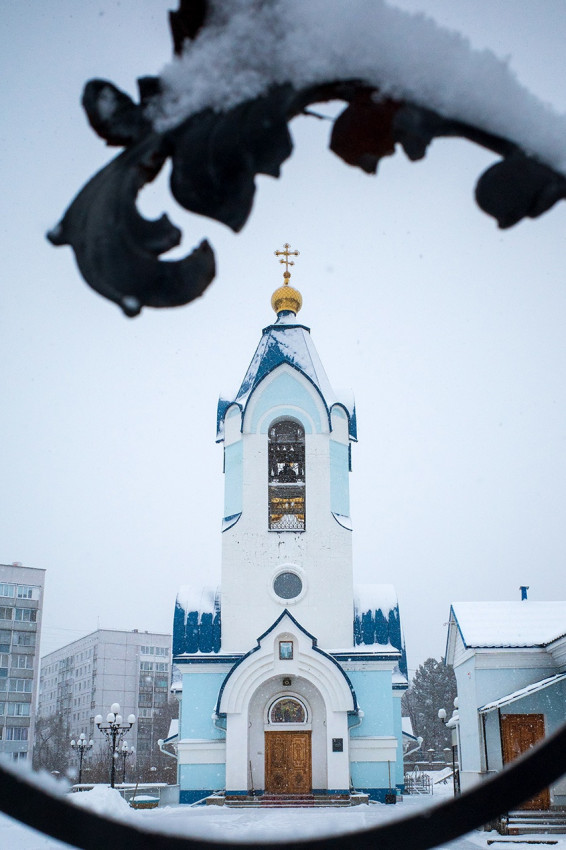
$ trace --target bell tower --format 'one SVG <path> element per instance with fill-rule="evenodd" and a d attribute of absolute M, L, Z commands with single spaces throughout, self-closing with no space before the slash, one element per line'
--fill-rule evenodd
<path fill-rule="evenodd" d="M 353 647 L 353 590 L 349 479 L 351 442 L 356 440 L 355 406 L 334 393 L 311 338 L 309 328 L 296 320 L 303 303 L 301 293 L 290 285 L 292 258 L 299 254 L 287 245 L 275 254 L 285 266 L 282 285 L 274 291 L 271 301 L 277 319 L 265 329 L 239 389 L 232 398 L 219 399 L 217 439 L 224 447 L 225 500 L 222 527 L 222 653 L 246 652 L 286 609 L 327 650 Z"/>

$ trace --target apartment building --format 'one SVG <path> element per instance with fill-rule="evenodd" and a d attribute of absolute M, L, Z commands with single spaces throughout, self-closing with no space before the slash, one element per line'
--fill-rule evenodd
<path fill-rule="evenodd" d="M 94 719 L 100 713 L 105 719 L 112 703 L 119 702 L 124 719 L 132 712 L 138 719 L 127 736 L 128 745 L 135 746 L 138 760 L 148 759 L 155 748 L 158 736 L 153 727 L 154 714 L 168 702 L 171 679 L 171 635 L 145 632 L 100 629 L 43 657 L 41 661 L 38 713 L 42 717 L 49 717 L 56 714 L 64 718 L 69 739 L 76 738 L 83 732 L 94 740 L 96 749 L 106 746 L 105 739 L 95 726 Z"/>
<path fill-rule="evenodd" d="M 33 742 L 35 713 L 34 709 L 37 700 L 40 634 L 45 574 L 43 569 L 25 567 L 17 562 L 11 565 L 0 564 L 0 753 L 17 760 L 31 759 Z"/>

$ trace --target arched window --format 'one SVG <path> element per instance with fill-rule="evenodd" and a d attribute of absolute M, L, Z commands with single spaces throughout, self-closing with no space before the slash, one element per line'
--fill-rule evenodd
<path fill-rule="evenodd" d="M 293 419 L 282 419 L 273 424 L 269 429 L 268 457 L 269 529 L 280 531 L 301 531 L 305 529 L 305 438 L 303 425 Z"/>
<path fill-rule="evenodd" d="M 288 697 L 283 697 L 275 702 L 269 712 L 269 723 L 305 723 L 307 718 L 304 705 L 296 699 Z"/>

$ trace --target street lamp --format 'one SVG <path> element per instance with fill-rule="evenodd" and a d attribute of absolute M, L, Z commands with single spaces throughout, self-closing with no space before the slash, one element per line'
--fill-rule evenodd
<path fill-rule="evenodd" d="M 122 780 L 125 784 L 126 776 L 126 761 L 129 756 L 133 756 L 135 753 L 135 747 L 129 747 L 126 741 L 124 740 L 120 749 L 119 750 L 119 754 L 123 761 L 123 775 Z"/>
<path fill-rule="evenodd" d="M 85 733 L 81 733 L 77 741 L 73 740 L 72 739 L 70 745 L 72 749 L 77 751 L 79 759 L 79 764 L 78 783 L 81 784 L 82 778 L 83 760 L 86 752 L 92 749 L 94 744 L 93 740 L 87 741 Z"/>
<path fill-rule="evenodd" d="M 118 748 L 124 736 L 131 728 L 136 721 L 135 715 L 130 714 L 125 723 L 120 712 L 120 707 L 118 703 L 113 703 L 104 722 L 102 715 L 95 716 L 95 723 L 98 728 L 105 736 L 109 744 L 111 755 L 111 788 L 115 788 L 115 782 L 116 760 L 119 756 Z"/>
<path fill-rule="evenodd" d="M 454 700 L 454 710 L 453 717 L 450 722 L 447 719 L 447 711 L 443 708 L 439 708 L 437 715 L 439 720 L 445 725 L 451 724 L 451 735 L 452 769 L 454 796 L 457 796 L 460 792 L 460 785 L 459 766 L 457 758 L 457 737 L 455 733 L 455 726 L 454 719 L 458 706 L 458 699 L 457 696 Z M 444 748 L 446 753 L 448 748 Z"/>

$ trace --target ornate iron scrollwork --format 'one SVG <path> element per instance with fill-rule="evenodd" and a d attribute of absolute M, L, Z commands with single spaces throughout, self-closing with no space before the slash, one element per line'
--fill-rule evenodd
<path fill-rule="evenodd" d="M 347 163 L 374 174 L 381 158 L 393 154 L 398 143 L 412 161 L 422 158 L 434 137 L 462 137 L 496 152 L 503 158 L 480 177 L 476 189 L 476 203 L 505 229 L 526 217 L 537 217 L 566 195 L 566 178 L 524 153 L 516 143 L 465 123 L 442 116 L 423 105 L 381 97 L 379 89 L 362 80 L 334 80 L 298 91 L 290 84 L 273 86 L 265 93 L 221 113 L 206 107 L 172 129 L 157 133 L 147 115 L 160 97 L 160 79 L 146 76 L 138 81 L 140 100 L 137 104 L 107 80 L 88 81 L 82 101 L 92 127 L 110 145 L 126 147 L 124 152 L 91 179 L 73 201 L 59 224 L 47 236 L 53 244 L 72 246 L 82 276 L 93 289 L 118 304 L 128 316 L 136 316 L 144 306 L 169 307 L 185 304 L 202 294 L 215 276 L 214 254 L 206 239 L 181 261 L 162 261 L 159 256 L 180 243 L 181 233 L 165 215 L 156 221 L 145 221 L 136 208 L 136 196 L 144 185 L 154 179 L 168 158 L 171 162 L 170 188 L 175 199 L 187 210 L 215 219 L 238 233 L 251 213 L 257 173 L 278 177 L 281 165 L 293 152 L 287 123 L 298 114 L 308 114 L 311 104 L 331 100 L 344 100 L 347 105 L 334 124 L 329 148 Z M 193 39 L 207 24 L 208 3 L 203 0 L 181 0 L 179 10 L 169 15 L 175 52 L 180 54 L 187 39 Z"/>

